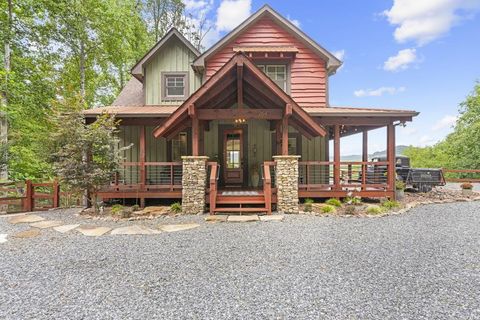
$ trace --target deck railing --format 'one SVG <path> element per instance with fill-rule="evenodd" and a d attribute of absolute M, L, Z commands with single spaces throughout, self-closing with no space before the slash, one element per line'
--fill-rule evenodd
<path fill-rule="evenodd" d="M 443 172 L 445 176 L 445 180 L 448 182 L 456 182 L 460 183 L 464 182 L 473 183 L 480 183 L 480 169 L 450 169 L 442 168 Z"/>
<path fill-rule="evenodd" d="M 388 187 L 388 162 L 340 162 L 339 167 L 335 169 L 335 162 L 329 161 L 299 161 L 299 189 L 310 190 L 348 190 L 352 189 L 369 190 L 386 190 Z"/>
<path fill-rule="evenodd" d="M 213 215 L 216 207 L 216 201 L 218 190 L 218 184 L 220 169 L 220 165 L 216 162 L 208 162 L 207 165 L 207 177 L 209 184 L 209 201 L 210 213 Z"/>
<path fill-rule="evenodd" d="M 147 162 L 143 163 L 131 162 L 126 162 L 121 164 L 112 181 L 110 187 L 118 190 L 123 189 L 131 189 L 133 188 L 149 190 L 158 189 L 167 189 L 171 191 L 182 188 L 182 172 L 183 170 L 181 162 Z"/>

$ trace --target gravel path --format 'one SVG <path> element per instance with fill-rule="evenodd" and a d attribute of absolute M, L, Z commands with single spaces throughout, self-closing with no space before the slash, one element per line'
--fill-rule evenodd
<path fill-rule="evenodd" d="M 379 218 L 325 218 L 305 216 L 287 216 L 284 222 L 203 224 L 194 230 L 149 236 L 106 236 L 91 238 L 76 233 L 61 235 L 51 230 L 43 230 L 41 237 L 30 239 L 12 239 L 0 244 L 0 319 L 256 319 L 260 318 L 293 319 L 480 319 L 480 202 L 422 206 L 402 215 Z M 12 226 L 0 217 L 0 234 L 20 230 L 19 226 Z M 200 221 L 202 217 L 186 217 L 184 221 Z M 51 219 L 63 213 L 40 214 Z"/>

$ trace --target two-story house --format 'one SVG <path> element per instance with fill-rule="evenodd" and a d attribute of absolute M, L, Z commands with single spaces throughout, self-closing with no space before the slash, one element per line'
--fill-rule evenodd
<path fill-rule="evenodd" d="M 297 211 L 299 198 L 344 197 L 350 193 L 364 197 L 394 197 L 395 171 L 395 126 L 412 120 L 418 113 L 414 111 L 344 107 L 334 107 L 329 104 L 329 79 L 341 65 L 341 61 L 285 18 L 268 6 L 264 6 L 205 52 L 200 54 L 177 30 L 172 29 L 131 69 L 132 77 L 112 105 L 85 111 L 86 121 L 94 121 L 95 117 L 103 112 L 113 113 L 121 122 L 121 143 L 135 145 L 125 153 L 125 162 L 108 187 L 98 195 L 103 198 L 125 198 L 146 199 L 161 198 L 182 199 L 183 211 L 193 213 L 202 212 L 208 204 L 210 212 L 270 212 L 275 204 L 279 211 L 292 212 Z M 387 162 L 368 162 L 368 130 L 387 127 Z M 353 134 L 363 134 L 363 160 L 356 162 L 342 162 L 340 158 L 340 138 Z M 329 141 L 333 141 L 333 150 L 329 150 Z"/>

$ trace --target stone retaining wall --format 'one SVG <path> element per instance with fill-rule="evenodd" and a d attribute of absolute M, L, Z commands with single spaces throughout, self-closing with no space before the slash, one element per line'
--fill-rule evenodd
<path fill-rule="evenodd" d="M 204 156 L 182 156 L 183 163 L 182 184 L 182 214 L 203 214 L 205 210 L 205 204 L 207 171 L 206 164 L 208 157 Z"/>
<path fill-rule="evenodd" d="M 273 156 L 276 164 L 276 175 L 277 197 L 277 211 L 285 213 L 299 213 L 298 182 L 298 159 L 301 157 L 297 155 L 290 155 L 286 156 Z"/>

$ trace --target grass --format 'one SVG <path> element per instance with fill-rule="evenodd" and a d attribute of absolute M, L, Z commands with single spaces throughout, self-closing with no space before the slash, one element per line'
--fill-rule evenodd
<path fill-rule="evenodd" d="M 182 211 L 182 207 L 180 203 L 178 202 L 176 202 L 170 205 L 170 211 L 174 213 L 180 213 Z"/>
<path fill-rule="evenodd" d="M 371 215 L 377 215 L 382 213 L 385 211 L 382 208 L 382 207 L 375 205 L 370 205 L 366 208 L 366 212 Z"/>
<path fill-rule="evenodd" d="M 337 207 L 341 207 L 342 205 L 341 201 L 335 198 L 331 198 L 329 199 L 328 199 L 325 203 L 332 206 Z"/>
<path fill-rule="evenodd" d="M 322 213 L 335 213 L 336 211 L 335 207 L 331 205 L 327 205 L 329 204 L 322 206 L 321 209 Z"/>
<path fill-rule="evenodd" d="M 382 207 L 388 210 L 389 210 L 400 207 L 400 203 L 396 201 L 389 200 L 382 202 Z"/>

